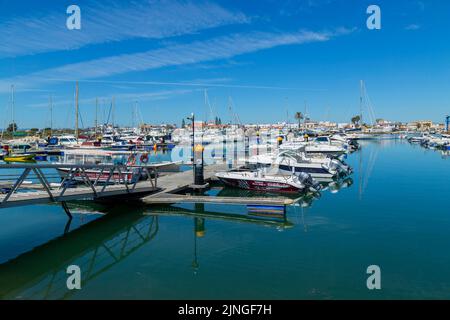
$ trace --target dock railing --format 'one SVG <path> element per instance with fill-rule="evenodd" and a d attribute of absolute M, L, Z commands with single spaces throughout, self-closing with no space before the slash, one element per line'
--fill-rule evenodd
<path fill-rule="evenodd" d="M 13 164 L 0 164 L 0 181 L 2 194 L 0 194 L 0 208 L 15 205 L 24 205 L 34 203 L 38 200 L 50 202 L 60 202 L 89 196 L 93 198 L 112 196 L 120 194 L 129 194 L 146 190 L 157 190 L 158 164 L 144 165 L 133 165 L 95 164 L 55 164 L 15 163 Z M 31 189 L 36 192 L 20 192 L 24 189 Z M 27 178 L 32 179 L 32 183 L 25 183 Z M 49 182 L 49 179 L 58 180 L 60 182 Z M 141 178 L 146 176 L 146 180 Z"/>

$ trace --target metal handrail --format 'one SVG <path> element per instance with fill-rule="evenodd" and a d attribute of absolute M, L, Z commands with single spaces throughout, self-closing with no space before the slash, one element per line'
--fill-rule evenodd
<path fill-rule="evenodd" d="M 158 168 L 165 164 L 155 164 L 137 165 L 115 164 L 64 164 L 62 163 L 46 164 L 24 163 L 20 164 L 12 163 L 10 164 L 0 164 L 0 169 L 24 169 L 28 168 L 32 169 L 37 168 L 41 169 L 62 168 L 71 168 L 76 169 L 74 168 L 93 169 L 100 169 L 123 168 Z"/>
<path fill-rule="evenodd" d="M 157 177 L 159 164 L 141 165 L 103 164 L 63 164 L 59 163 L 51 164 L 37 164 L 23 163 L 21 164 L 0 164 L 0 169 L 22 169 L 21 173 L 19 172 L 12 186 L 4 197 L 0 198 L 0 208 L 6 204 L 12 195 L 16 193 L 30 174 L 34 173 L 39 183 L 47 194 L 49 202 L 64 201 L 63 197 L 71 182 L 77 178 L 81 178 L 84 185 L 90 189 L 94 198 L 101 197 L 112 180 L 114 185 L 120 184 L 124 186 L 124 193 L 130 193 L 134 192 L 139 179 L 137 178 L 130 180 L 124 176 L 129 174 L 132 169 L 133 175 L 140 175 L 145 171 L 147 174 L 147 180 L 150 184 L 152 188 L 157 189 Z M 56 188 L 50 184 L 43 169 L 67 169 L 68 171 Z M 95 180 L 91 180 L 87 173 L 88 169 L 94 169 L 99 171 L 98 176 Z M 108 177 L 105 183 L 97 188 L 100 177 L 104 174 Z M 113 177 L 118 173 L 118 178 Z"/>

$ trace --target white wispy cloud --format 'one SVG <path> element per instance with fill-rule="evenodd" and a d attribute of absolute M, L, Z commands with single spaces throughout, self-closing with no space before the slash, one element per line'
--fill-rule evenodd
<path fill-rule="evenodd" d="M 0 58 L 34 54 L 53 51 L 77 49 L 87 45 L 126 40 L 136 38 L 146 38 L 159 39 L 198 32 L 200 30 L 226 25 L 247 23 L 249 19 L 243 13 L 230 11 L 218 5 L 204 1 L 143 1 L 120 2 L 116 0 L 99 4 L 91 1 L 81 6 L 82 30 L 67 30 L 66 25 L 67 14 L 63 11 L 54 11 L 44 14 L 37 14 L 32 17 L 17 17 L 0 23 Z"/>
<path fill-rule="evenodd" d="M 70 81 L 102 78 L 122 74 L 149 70 L 172 66 L 176 66 L 225 59 L 248 53 L 280 46 L 305 44 L 306 43 L 327 41 L 334 37 L 353 32 L 353 29 L 340 28 L 332 32 L 301 31 L 293 33 L 278 33 L 258 32 L 242 33 L 219 37 L 207 40 L 175 45 L 139 53 L 120 55 L 71 64 L 55 68 L 49 69 L 10 79 L 0 79 L 0 91 L 8 91 L 10 83 L 15 83 L 18 89 L 22 86 L 27 87 L 48 81 Z"/>
<path fill-rule="evenodd" d="M 136 101 L 140 102 L 167 99 L 174 96 L 179 95 L 191 93 L 195 91 L 202 90 L 200 89 L 181 89 L 177 90 L 165 90 L 159 91 L 143 92 L 123 93 L 114 95 L 114 98 L 117 103 L 130 103 Z M 79 102 L 80 106 L 90 106 L 94 107 L 97 98 L 99 102 L 106 101 L 111 101 L 112 96 L 101 96 L 97 97 L 91 97 L 80 99 Z M 53 107 L 62 107 L 69 106 L 74 104 L 74 99 L 59 99 L 53 101 Z M 44 101 L 46 102 L 28 104 L 27 107 L 38 108 L 49 108 L 49 101 Z"/>
<path fill-rule="evenodd" d="M 412 31 L 418 30 L 422 27 L 420 25 L 416 24 L 411 24 L 407 26 L 406 25 L 405 30 Z"/>

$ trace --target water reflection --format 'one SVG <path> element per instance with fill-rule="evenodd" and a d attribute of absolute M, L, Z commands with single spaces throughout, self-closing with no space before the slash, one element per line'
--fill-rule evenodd
<path fill-rule="evenodd" d="M 73 264 L 80 266 L 82 273 L 82 281 L 84 285 L 127 257 L 143 245 L 153 239 L 158 231 L 158 216 L 143 216 L 138 210 L 127 214 L 119 214 L 124 208 L 101 208 L 104 212 L 109 211 L 107 215 L 83 226 L 61 237 L 55 239 L 1 265 L 0 266 L 0 299 L 68 299 L 75 292 L 67 290 L 66 283 L 67 278 L 66 267 Z M 71 204 L 71 209 L 77 210 L 76 205 Z M 93 210 L 100 210 L 95 204 Z M 87 210 L 85 205 L 82 210 Z"/>
<path fill-rule="evenodd" d="M 202 204 L 195 204 L 190 207 L 174 206 L 165 206 L 150 208 L 136 206 L 131 212 L 129 207 L 125 208 L 120 206 L 110 207 L 93 203 L 71 202 L 69 206 L 71 210 L 87 213 L 105 213 L 105 215 L 83 226 L 0 265 L 0 299 L 70 299 L 77 291 L 69 291 L 66 286 L 67 277 L 66 268 L 70 265 L 78 265 L 82 272 L 82 286 L 85 287 L 88 283 L 128 257 L 134 252 L 157 237 L 159 230 L 159 220 L 162 215 L 183 216 L 193 219 L 193 240 L 192 269 L 195 274 L 200 269 L 197 239 L 207 236 L 207 220 L 225 220 L 233 222 L 275 227 L 280 229 L 292 227 L 293 223 L 289 222 L 286 216 L 286 212 L 253 212 L 248 208 L 242 212 L 223 212 L 217 209 L 208 209 Z"/>

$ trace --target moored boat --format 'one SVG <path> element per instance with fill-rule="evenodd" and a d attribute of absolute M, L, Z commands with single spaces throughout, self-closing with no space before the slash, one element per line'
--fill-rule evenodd
<path fill-rule="evenodd" d="M 215 173 L 217 178 L 226 185 L 242 189 L 258 191 L 273 192 L 297 192 L 312 191 L 316 192 L 320 190 L 320 185 L 312 179 L 310 175 L 306 174 L 282 175 L 267 174 L 262 170 L 258 170 L 254 171 L 250 170 L 231 170 L 233 171 Z"/>
<path fill-rule="evenodd" d="M 35 160 L 35 155 L 33 154 L 24 154 L 22 155 L 5 155 L 2 159 L 6 162 L 31 162 Z"/>

